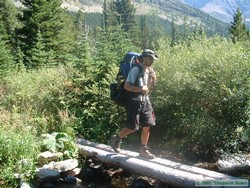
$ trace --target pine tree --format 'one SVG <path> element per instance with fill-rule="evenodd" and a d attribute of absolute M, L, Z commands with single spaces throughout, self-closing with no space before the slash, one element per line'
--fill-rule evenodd
<path fill-rule="evenodd" d="M 103 8 L 104 6 L 103 13 L 103 28 L 106 28 L 110 26 L 116 26 L 121 25 L 123 30 L 124 30 L 127 32 L 131 32 L 134 28 L 133 29 L 135 22 L 135 13 L 136 11 L 134 6 L 131 2 L 130 0 L 113 0 L 109 1 L 105 0 L 104 1 Z"/>
<path fill-rule="evenodd" d="M 18 21 L 17 17 L 18 11 L 11 0 L 1 0 L 0 3 L 0 35 L 2 38 L 2 40 L 6 41 L 6 45 L 9 47 L 13 57 L 14 55 L 15 57 L 17 50 L 16 33 L 16 29 L 20 27 L 20 23 Z"/>
<path fill-rule="evenodd" d="M 132 30 L 135 23 L 135 14 L 136 10 L 134 6 L 131 2 L 131 0 L 117 0 L 115 3 L 116 10 L 117 14 L 116 18 L 118 23 L 122 24 L 122 28 L 127 32 Z"/>
<path fill-rule="evenodd" d="M 103 15 L 102 28 L 105 30 L 107 23 L 108 18 L 107 17 L 108 13 L 108 9 L 107 0 L 104 0 L 103 7 Z"/>
<path fill-rule="evenodd" d="M 74 52 L 76 57 L 74 65 L 74 68 L 81 74 L 86 74 L 84 73 L 88 72 L 89 65 L 92 59 L 91 58 L 90 50 L 90 46 L 87 35 L 84 32 L 82 35 L 78 37 L 78 41 L 79 41 L 77 45 L 76 51 Z"/>
<path fill-rule="evenodd" d="M 143 49 L 147 48 L 148 44 L 148 31 L 149 33 L 147 25 L 147 20 L 145 15 L 142 15 L 140 21 L 140 26 L 141 42 L 141 49 Z"/>
<path fill-rule="evenodd" d="M 116 12 L 115 8 L 115 4 L 114 0 L 109 0 L 111 1 L 104 0 L 103 11 L 103 29 L 106 30 L 106 28 L 118 25 L 117 21 L 116 20 L 117 13 Z"/>
<path fill-rule="evenodd" d="M 96 76 L 96 80 L 100 80 L 106 79 L 108 75 L 110 78 L 111 71 L 115 69 L 113 68 L 118 66 L 124 55 L 126 53 L 129 51 L 138 51 L 138 49 L 136 49 L 132 40 L 129 36 L 129 34 L 122 29 L 121 26 L 116 26 L 112 27 L 109 27 L 105 32 L 103 31 L 101 32 L 99 38 L 98 36 L 98 41 L 96 44 L 96 54 L 95 59 L 96 65 L 93 66 L 95 66 Z"/>
<path fill-rule="evenodd" d="M 31 58 L 29 64 L 27 65 L 31 66 L 28 68 L 34 68 L 38 69 L 44 66 L 48 63 L 47 60 L 47 56 L 44 47 L 43 39 L 41 34 L 39 31 L 37 34 L 37 41 L 35 45 L 31 50 L 29 53 Z"/>
<path fill-rule="evenodd" d="M 43 40 L 42 40 L 47 57 L 51 62 L 52 64 L 57 63 L 67 63 L 69 54 L 71 53 L 74 47 L 75 36 L 73 31 L 73 22 L 66 13 L 65 10 L 60 7 L 63 0 L 20 0 L 27 7 L 23 11 L 23 16 L 19 19 L 23 22 L 23 27 L 18 31 L 18 35 L 21 42 L 21 47 L 24 54 L 24 59 L 26 67 L 33 68 L 29 65 L 32 57 L 30 53 L 33 48 L 37 45 L 38 40 L 37 36 L 39 31 Z"/>
<path fill-rule="evenodd" d="M 17 71 L 24 71 L 25 69 L 25 67 L 23 63 L 24 61 L 24 55 L 18 43 L 17 46 L 15 56 L 15 60 Z"/>
<path fill-rule="evenodd" d="M 13 3 L 9 0 L 1 0 L 0 3 L 0 34 L 4 37 L 1 39 L 14 43 L 14 38 L 15 34 L 14 32 L 15 30 L 19 25 L 18 21 L 16 17 L 18 12 L 16 8 Z"/>
<path fill-rule="evenodd" d="M 85 19 L 85 15 L 82 11 L 78 11 L 74 19 L 74 24 L 77 36 L 81 36 L 82 34 L 86 32 L 86 26 Z"/>
<path fill-rule="evenodd" d="M 148 41 L 147 48 L 154 49 L 158 48 L 159 46 L 159 42 L 158 38 L 159 39 L 163 36 L 163 32 L 161 32 L 165 29 L 163 29 L 161 24 L 157 22 L 159 21 L 158 17 L 159 18 L 157 13 L 155 12 L 154 11 L 150 17 L 151 18 L 150 22 L 151 22 L 150 26 L 148 30 Z"/>
<path fill-rule="evenodd" d="M 171 38 L 171 46 L 173 47 L 177 42 L 177 37 L 178 33 L 177 28 L 174 22 L 174 20 L 172 17 L 171 27 L 172 25 L 171 29 L 172 27 Z"/>
<path fill-rule="evenodd" d="M 8 47 L 4 41 L 0 38 L 0 77 L 4 76 L 13 70 L 14 70 L 14 64 L 13 57 L 12 57 L 10 49 Z"/>
<path fill-rule="evenodd" d="M 232 38 L 233 43 L 235 43 L 239 41 L 245 41 L 247 39 L 248 35 L 248 33 L 246 25 L 244 21 L 242 13 L 238 7 L 236 11 L 236 12 L 233 17 L 233 21 L 231 23 L 230 32 L 232 36 L 231 38 Z"/>

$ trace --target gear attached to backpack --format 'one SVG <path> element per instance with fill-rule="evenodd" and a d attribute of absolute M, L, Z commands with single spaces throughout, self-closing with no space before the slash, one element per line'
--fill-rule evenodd
<path fill-rule="evenodd" d="M 141 55 L 140 53 L 132 52 L 128 52 L 124 57 L 120 64 L 119 69 L 119 71 L 116 77 L 116 82 L 110 84 L 110 96 L 111 100 L 115 102 L 117 105 L 125 107 L 129 92 L 128 91 L 124 89 L 124 85 L 129 72 L 133 66 L 136 66 L 140 64 L 139 58 Z"/>

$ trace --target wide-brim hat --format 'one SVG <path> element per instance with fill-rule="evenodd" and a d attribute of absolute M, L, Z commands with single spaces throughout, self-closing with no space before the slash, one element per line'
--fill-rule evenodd
<path fill-rule="evenodd" d="M 142 56 L 146 57 L 149 56 L 153 58 L 154 59 L 158 59 L 158 55 L 153 51 L 149 49 L 145 49 L 142 53 Z"/>

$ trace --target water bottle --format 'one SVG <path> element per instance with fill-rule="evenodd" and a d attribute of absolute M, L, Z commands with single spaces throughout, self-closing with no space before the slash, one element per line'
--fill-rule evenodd
<path fill-rule="evenodd" d="M 139 87 L 141 87 L 142 89 L 143 85 L 143 79 L 141 78 L 139 78 Z"/>
<path fill-rule="evenodd" d="M 139 78 L 139 87 L 141 87 L 142 88 L 144 84 L 143 83 L 143 79 L 141 78 Z M 142 97 L 144 96 L 140 95 L 139 98 L 140 102 L 141 101 L 144 99 Z"/>

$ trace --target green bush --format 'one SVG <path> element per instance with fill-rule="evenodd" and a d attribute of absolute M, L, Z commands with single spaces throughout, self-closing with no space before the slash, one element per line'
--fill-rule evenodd
<path fill-rule="evenodd" d="M 18 114 L 22 114 L 22 120 L 28 125 L 36 127 L 37 133 L 39 135 L 44 133 L 57 131 L 60 132 L 64 132 L 64 131 L 73 133 L 71 127 L 73 124 L 73 115 L 68 111 L 65 99 L 65 88 L 68 82 L 71 70 L 67 67 L 58 67 L 54 68 L 44 69 L 25 72 L 21 72 L 16 75 L 12 75 L 4 78 L 0 84 L 0 87 L 3 92 L 1 99 L 0 105 L 9 112 L 13 112 Z"/>
<path fill-rule="evenodd" d="M 216 38 L 205 39 L 198 41 L 192 41 L 187 45 L 180 45 L 170 48 L 168 43 L 162 43 L 160 50 L 160 61 L 155 64 L 159 79 L 157 89 L 152 95 L 155 106 L 158 116 L 158 123 L 164 131 L 163 137 L 163 141 L 169 143 L 175 143 L 175 148 L 179 148 L 183 152 L 209 156 L 214 156 L 215 152 L 223 150 L 232 151 L 245 150 L 239 142 L 235 145 L 234 143 L 239 139 L 239 135 L 243 133 L 247 126 L 247 106 L 249 99 L 249 52 L 244 49 L 243 45 L 234 45 L 230 42 L 214 37 Z M 238 133 L 240 127 L 243 132 Z"/>
<path fill-rule="evenodd" d="M 114 30 L 109 27 L 107 32 L 103 31 L 99 33 L 98 39 L 95 44 L 97 48 L 93 55 L 87 61 L 79 63 L 77 67 L 76 73 L 72 79 L 72 86 L 68 91 L 68 103 L 70 107 L 70 111 L 75 114 L 77 125 L 77 130 L 78 134 L 90 140 L 106 143 L 109 139 L 111 135 L 115 133 L 123 123 L 125 116 L 124 109 L 117 107 L 110 99 L 110 94 L 109 87 L 110 83 L 115 81 L 115 77 L 118 72 L 118 68 L 119 64 L 126 52 L 131 51 L 135 48 L 130 40 L 127 33 L 126 33 L 121 30 Z"/>
<path fill-rule="evenodd" d="M 55 133 L 47 134 L 43 134 L 42 137 L 43 137 L 42 144 L 42 151 L 50 151 L 54 153 L 58 152 L 62 152 L 63 156 L 63 158 L 67 159 L 70 158 L 78 157 L 78 149 L 76 143 L 75 143 L 73 138 L 71 137 L 66 133 L 62 133 L 54 132 Z"/>
<path fill-rule="evenodd" d="M 114 75 L 116 75 L 117 65 L 111 63 L 107 66 L 105 62 L 100 62 L 102 65 L 102 67 L 95 67 L 93 70 L 89 70 L 89 74 L 85 76 L 83 73 L 81 79 L 74 79 L 72 87 L 68 91 L 68 101 L 70 108 L 71 112 L 75 114 L 76 119 L 77 133 L 87 139 L 104 143 L 108 141 L 112 133 L 113 135 L 120 125 L 121 127 L 124 114 L 120 111 L 124 109 L 119 108 L 110 100 L 109 93 L 109 84 L 116 79 L 114 79 Z"/>
<path fill-rule="evenodd" d="M 0 173 L 0 183 L 7 187 L 16 187 L 18 180 L 15 178 L 14 174 L 18 173 L 20 177 L 24 182 L 27 178 L 28 182 L 34 173 L 35 165 L 38 152 L 42 150 L 42 143 L 36 141 L 40 139 L 41 135 L 47 133 L 56 131 L 61 132 L 67 132 L 68 137 L 59 134 L 57 141 L 58 150 L 64 150 L 64 157 L 71 157 L 76 155 L 76 151 L 71 147 L 72 141 L 68 138 L 74 138 L 74 115 L 68 110 L 66 101 L 65 90 L 70 85 L 68 80 L 70 76 L 71 71 L 70 67 L 61 67 L 46 69 L 46 68 L 39 70 L 27 72 L 22 72 L 4 77 L 0 82 L 0 162 L 1 166 Z"/>
<path fill-rule="evenodd" d="M 0 177 L 1 187 L 17 187 L 20 177 L 24 181 L 30 181 L 34 174 L 35 170 L 35 166 L 38 153 L 39 153 L 40 145 L 37 141 L 36 137 L 34 136 L 34 132 L 31 127 L 24 127 L 21 125 L 17 125 L 11 124 L 7 125 L 0 122 Z"/>

